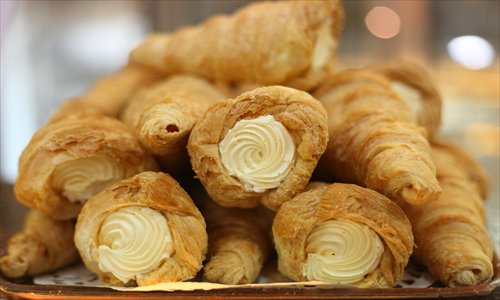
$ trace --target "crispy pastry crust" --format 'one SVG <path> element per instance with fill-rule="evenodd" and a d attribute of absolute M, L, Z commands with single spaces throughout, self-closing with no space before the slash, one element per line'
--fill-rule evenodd
<path fill-rule="evenodd" d="M 430 75 L 427 71 L 418 65 L 404 61 L 396 61 L 391 63 L 383 64 L 372 67 L 372 70 L 382 75 L 392 82 L 397 81 L 409 86 L 419 92 L 421 96 L 420 111 L 417 112 L 417 123 L 421 126 L 425 127 L 428 135 L 431 139 L 436 136 L 439 130 L 441 121 L 442 103 L 442 98 L 435 84 Z"/>
<path fill-rule="evenodd" d="M 28 206 L 42 211 L 53 218 L 62 220 L 76 218 L 83 204 L 77 202 L 71 202 L 59 191 L 54 188 L 52 181 L 52 174 L 56 167 L 62 163 L 81 158 L 90 158 L 96 156 L 103 156 L 113 161 L 123 169 L 125 178 L 146 170 L 156 169 L 156 165 L 152 157 L 142 147 L 139 142 L 120 121 L 95 113 L 85 112 L 62 114 L 37 131 L 21 155 L 19 163 L 19 174 L 14 187 L 15 194 L 18 200 Z"/>
<path fill-rule="evenodd" d="M 384 245 L 384 250 L 378 267 L 358 282 L 352 284 L 359 287 L 393 287 L 403 275 L 406 266 L 413 249 L 413 237 L 410 224 L 402 209 L 396 204 L 384 196 L 372 190 L 354 185 L 336 183 L 331 185 L 316 185 L 317 187 L 302 193 L 286 203 L 278 210 L 273 223 L 273 233 L 275 245 L 278 255 L 278 268 L 283 274 L 296 281 L 304 281 L 308 279 L 302 274 L 302 267 L 307 258 L 306 249 L 307 238 L 314 227 L 325 221 L 337 218 L 344 219 L 366 225 L 381 237 Z"/>
<path fill-rule="evenodd" d="M 340 1 L 335 0 L 325 1 L 282 1 L 253 3 L 228 16 L 216 16 L 197 26 L 184 28 L 167 35 L 159 33 L 152 35 L 132 52 L 130 61 L 154 68 L 167 74 L 188 73 L 199 75 L 207 78 L 234 81 L 258 82 L 266 85 L 282 84 L 304 90 L 308 90 L 320 82 L 329 70 L 337 44 L 344 16 Z M 314 46 L 319 39 L 322 26 L 328 27 L 333 46 L 332 52 L 323 66 L 317 68 L 313 67 Z"/>
<path fill-rule="evenodd" d="M 97 248 L 99 244 L 97 240 L 102 222 L 111 214 L 119 209 L 131 206 L 138 206 L 147 207 L 158 211 L 166 217 L 172 235 L 174 251 L 173 255 L 165 260 L 159 267 L 152 271 L 142 275 L 136 283 L 140 286 L 156 284 L 162 282 L 170 282 L 186 280 L 194 277 L 201 268 L 207 249 L 207 239 L 206 225 L 203 217 L 192 201 L 190 197 L 172 177 L 164 173 L 158 172 L 144 172 L 119 182 L 91 198 L 86 204 L 79 216 L 75 231 L 75 244 L 87 268 L 99 275 L 102 282 L 112 285 L 125 285 L 111 273 L 101 273 L 97 263 Z"/>
<path fill-rule="evenodd" d="M 375 73 L 364 70 L 346 71 L 333 76 L 313 95 L 322 102 L 328 113 L 330 141 L 324 159 L 322 169 L 330 170 L 336 177 L 344 181 L 356 183 L 378 191 L 398 203 L 406 202 L 414 205 L 436 200 L 440 193 L 440 188 L 435 175 L 435 168 L 430 155 L 430 147 L 423 128 L 414 125 L 415 119 L 410 109 L 391 89 L 388 81 Z"/>
<path fill-rule="evenodd" d="M 72 264 L 78 261 L 79 257 L 73 241 L 74 227 L 74 221 L 70 220 L 66 221 L 57 221 L 37 210 L 31 210 L 27 215 L 25 221 L 24 228 L 9 239 L 7 249 L 7 255 L 0 258 L 0 270 L 8 277 L 14 278 L 26 276 L 34 276 L 53 271 Z"/>
<path fill-rule="evenodd" d="M 259 202 L 274 210 L 304 189 L 320 157 L 325 150 L 328 141 L 327 122 L 326 112 L 318 101 L 305 92 L 289 88 L 277 86 L 256 89 L 245 93 L 234 99 L 219 101 L 208 109 L 201 121 L 194 128 L 189 138 L 188 149 L 192 166 L 211 198 L 222 206 L 247 208 L 257 206 Z M 295 147 L 295 162 L 290 172 L 286 178 L 277 188 L 261 193 L 245 190 L 243 184 L 236 178 L 229 175 L 221 162 L 218 144 L 235 123 L 243 119 L 253 119 L 265 115 L 271 115 L 286 128 L 293 140 Z"/>
<path fill-rule="evenodd" d="M 186 147 L 189 135 L 193 127 L 199 120 L 208 107 L 217 100 L 224 99 L 224 95 L 214 86 L 203 79 L 185 75 L 177 75 L 153 85 L 145 89 L 132 98 L 122 117 L 125 124 L 130 127 L 145 148 L 157 156 L 160 162 L 170 171 L 189 168 Z"/>
<path fill-rule="evenodd" d="M 446 285 L 452 287 L 475 285 L 485 282 L 491 279 L 493 275 L 493 247 L 484 223 L 484 209 L 479 186 L 470 176 L 462 164 L 464 152 L 449 144 L 442 143 L 433 145 L 433 158 L 437 168 L 437 175 L 443 191 L 438 200 L 420 206 L 405 206 L 404 209 L 412 224 L 416 245 L 415 256 L 426 265 L 433 275 Z M 461 152 L 457 156 L 457 149 Z M 469 156 L 468 160 L 473 161 Z"/>

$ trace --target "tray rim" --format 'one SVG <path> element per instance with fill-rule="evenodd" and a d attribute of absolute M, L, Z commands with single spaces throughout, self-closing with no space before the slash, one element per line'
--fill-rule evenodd
<path fill-rule="evenodd" d="M 327 284 L 319 286 L 306 284 L 293 286 L 233 287 L 225 289 L 182 291 L 120 291 L 105 287 L 72 286 L 64 285 L 37 285 L 32 283 L 28 284 L 12 282 L 0 275 L 0 294 L 28 299 L 84 299 L 88 300 L 115 299 L 164 299 L 165 297 L 179 299 L 190 299 L 194 298 L 215 299 L 225 298 L 230 299 L 253 299 L 257 298 L 264 299 L 311 299 L 399 299 L 468 297 L 489 296 L 500 296 L 500 262 L 496 254 L 493 263 L 495 273 L 491 281 L 486 283 L 474 286 L 453 288 L 443 287 L 415 288 L 333 288 Z"/>

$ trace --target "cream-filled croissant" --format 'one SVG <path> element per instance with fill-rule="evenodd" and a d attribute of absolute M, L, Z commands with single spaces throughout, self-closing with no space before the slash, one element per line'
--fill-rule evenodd
<path fill-rule="evenodd" d="M 75 224 L 73 220 L 59 221 L 52 219 L 45 214 L 37 210 L 31 210 L 27 215 L 25 221 L 24 228 L 9 239 L 7 247 L 7 254 L 0 258 L 0 269 L 5 276 L 12 278 L 27 276 L 35 276 L 44 273 L 50 272 L 72 264 L 78 261 L 79 257 L 73 241 L 74 229 Z"/>
<path fill-rule="evenodd" d="M 205 196 L 205 198 L 199 200 L 207 225 L 209 240 L 208 260 L 205 263 L 203 276 L 210 282 L 226 284 L 242 284 L 251 283 L 255 281 L 259 275 L 263 265 L 271 251 L 271 243 L 269 234 L 272 220 L 272 215 L 269 210 L 256 208 L 252 209 L 225 208 L 220 206 Z"/>
<path fill-rule="evenodd" d="M 140 64 L 154 68 L 167 74 L 189 73 L 209 78 L 236 82 L 241 81 L 262 83 L 266 85 L 281 84 L 304 90 L 308 90 L 318 84 L 329 71 L 335 53 L 344 16 L 340 1 L 336 0 L 317 0 L 313 1 L 288 1 L 260 2 L 249 5 L 229 16 L 216 16 L 200 25 L 181 29 L 170 34 L 153 34 L 131 53 L 131 61 Z"/>
<path fill-rule="evenodd" d="M 436 200 L 440 193 L 440 188 L 436 178 L 435 167 L 431 159 L 430 148 L 423 129 L 415 125 L 415 117 L 408 105 L 393 92 L 388 81 L 381 76 L 366 70 L 344 71 L 333 76 L 313 95 L 322 102 L 328 113 L 330 141 L 322 163 L 322 169 L 327 169 L 339 179 L 371 188 L 400 203 L 404 202 L 414 205 Z"/>
<path fill-rule="evenodd" d="M 78 218 L 75 233 L 75 244 L 87 268 L 97 274 L 102 282 L 113 285 L 130 285 L 135 283 L 140 286 L 156 284 L 162 282 L 182 281 L 194 277 L 201 268 L 207 249 L 207 235 L 205 221 L 189 196 L 172 177 L 164 173 L 144 172 L 127 179 L 122 180 L 91 198 L 84 206 Z"/>
<path fill-rule="evenodd" d="M 211 198 L 222 206 L 247 208 L 256 206 L 260 202 L 270 208 L 275 210 L 283 203 L 302 191 L 306 185 L 321 155 L 325 151 L 328 140 L 326 112 L 319 102 L 307 93 L 290 88 L 275 86 L 254 89 L 235 98 L 218 102 L 209 108 L 201 120 L 194 128 L 189 138 L 188 149 L 192 166 Z"/>
<path fill-rule="evenodd" d="M 123 122 L 130 127 L 146 149 L 157 156 L 160 162 L 171 172 L 182 167 L 189 169 L 186 146 L 189 135 L 193 127 L 198 121 L 209 106 L 217 100 L 224 99 L 224 95 L 214 86 L 203 79 L 184 75 L 177 75 L 153 85 L 147 88 L 132 98 L 122 117 Z"/>
<path fill-rule="evenodd" d="M 410 224 L 402 209 L 396 204 L 384 196 L 372 190 L 354 185 L 337 183 L 330 185 L 319 185 L 298 195 L 281 206 L 276 215 L 273 224 L 273 233 L 275 245 L 278 255 L 278 268 L 283 274 L 296 281 L 323 281 L 331 283 L 364 287 L 392 287 L 401 279 L 413 249 L 413 237 Z"/>
<path fill-rule="evenodd" d="M 156 169 L 156 165 L 151 155 L 146 152 L 135 137 L 120 121 L 96 113 L 88 112 L 70 113 L 63 115 L 59 115 L 54 121 L 50 122 L 36 132 L 22 153 L 19 163 L 19 173 L 14 189 L 17 199 L 28 206 L 42 211 L 54 219 L 71 219 L 77 216 L 84 202 L 89 198 L 113 183 L 143 171 Z"/>
<path fill-rule="evenodd" d="M 408 103 L 417 117 L 417 123 L 421 126 L 425 127 L 430 138 L 434 137 L 437 133 L 440 127 L 442 106 L 442 100 L 435 83 L 425 69 L 413 63 L 401 61 L 399 61 L 375 66 L 371 69 L 390 80 L 391 87 L 398 95 L 401 99 Z"/>
<path fill-rule="evenodd" d="M 433 146 L 433 158 L 437 168 L 437 175 L 442 189 L 442 193 L 438 200 L 426 204 L 415 206 L 405 206 L 404 209 L 412 225 L 415 238 L 416 249 L 415 254 L 417 259 L 424 263 L 434 276 L 449 287 L 456 287 L 476 285 L 490 280 L 494 273 L 492 261 L 493 257 L 493 247 L 484 224 L 484 210 L 479 187 L 470 177 L 469 173 L 461 166 L 462 155 L 457 155 L 453 145 L 437 144 Z"/>
<path fill-rule="evenodd" d="M 162 78 L 161 74 L 143 66 L 131 64 L 116 73 L 98 79 L 83 96 L 80 97 L 81 101 L 88 105 L 94 106 L 103 114 L 113 117 L 117 117 L 125 107 L 129 99 L 138 91 L 142 88 L 146 87 Z"/>

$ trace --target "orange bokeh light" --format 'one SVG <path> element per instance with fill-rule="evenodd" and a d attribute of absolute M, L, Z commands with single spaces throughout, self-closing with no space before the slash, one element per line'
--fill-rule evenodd
<path fill-rule="evenodd" d="M 374 35 L 379 38 L 385 39 L 389 39 L 397 35 L 400 31 L 401 21 L 399 15 L 393 10 L 387 7 L 381 6 L 377 6 L 372 9 L 367 15 L 365 19 L 365 23 L 369 31 Z"/>

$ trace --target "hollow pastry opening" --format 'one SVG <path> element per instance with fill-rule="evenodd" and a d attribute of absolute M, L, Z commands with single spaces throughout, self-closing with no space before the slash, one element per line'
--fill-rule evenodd
<path fill-rule="evenodd" d="M 358 282 L 377 268 L 384 251 L 384 245 L 377 233 L 364 224 L 358 223 L 345 219 L 338 218 L 325 221 L 317 225 L 309 234 L 306 243 L 306 252 L 307 258 L 302 270 L 304 276 L 309 280 L 315 281 L 315 280 L 328 282 L 338 284 L 352 284 Z"/>
<path fill-rule="evenodd" d="M 97 253 L 98 253 L 97 261 L 99 269 L 103 272 L 112 274 L 121 281 L 126 283 L 154 270 L 173 254 L 173 241 L 171 232 L 165 216 L 158 211 L 147 207 L 133 206 L 129 206 L 118 210 L 110 214 L 101 225 L 98 237 Z"/>
<path fill-rule="evenodd" d="M 400 81 L 391 81 L 391 87 L 394 92 L 410 107 L 415 116 L 419 116 L 422 112 L 422 103 L 423 99 L 422 95 L 420 91 Z"/>
<path fill-rule="evenodd" d="M 115 160 L 103 155 L 90 156 L 92 157 L 79 158 L 67 161 L 57 165 L 52 174 L 52 186 L 70 201 L 84 203 L 88 199 L 109 186 L 125 177 L 125 173 L 122 167 L 117 164 Z"/>
<path fill-rule="evenodd" d="M 321 26 L 317 33 L 317 35 L 313 50 L 312 59 L 311 66 L 312 64 L 312 69 L 320 69 L 327 65 L 331 58 L 335 50 L 336 46 L 336 41 L 333 36 L 332 31 L 332 26 L 330 22 L 324 22 Z"/>
<path fill-rule="evenodd" d="M 245 190 L 260 193 L 278 187 L 281 183 L 288 175 L 292 168 L 295 158 L 295 146 L 291 136 L 283 124 L 279 122 L 271 115 L 266 115 L 253 119 L 246 119 L 238 121 L 227 133 L 223 139 L 218 145 L 221 161 L 228 174 L 239 179 L 244 186 Z"/>

